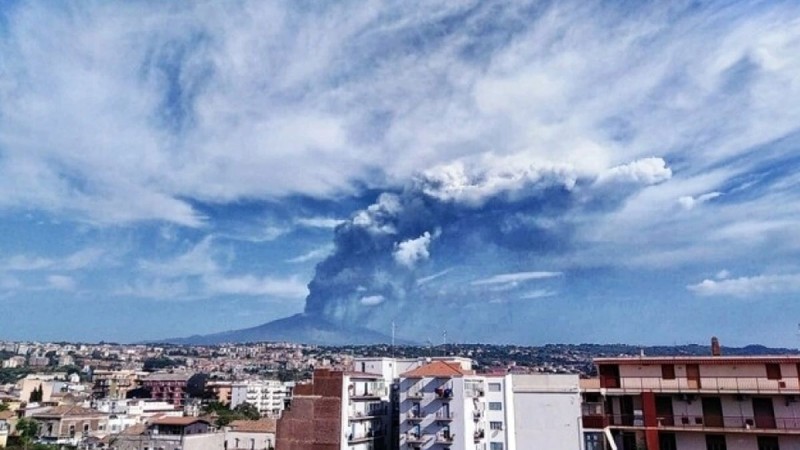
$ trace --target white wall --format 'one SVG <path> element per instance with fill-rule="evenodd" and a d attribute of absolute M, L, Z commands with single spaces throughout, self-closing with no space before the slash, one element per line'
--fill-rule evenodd
<path fill-rule="evenodd" d="M 581 412 L 581 403 L 577 375 L 512 375 L 516 449 L 518 450 L 576 450 L 582 447 Z"/>

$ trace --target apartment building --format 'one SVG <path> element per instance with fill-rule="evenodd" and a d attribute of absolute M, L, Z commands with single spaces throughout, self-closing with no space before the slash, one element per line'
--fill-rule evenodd
<path fill-rule="evenodd" d="M 232 409 L 243 403 L 248 403 L 254 405 L 262 416 L 272 417 L 275 418 L 280 417 L 284 407 L 284 401 L 287 397 L 287 386 L 278 380 L 247 380 L 249 381 L 236 382 L 231 385 L 231 400 L 230 405 Z"/>
<path fill-rule="evenodd" d="M 90 437 L 101 438 L 108 434 L 108 415 L 95 410 L 74 405 L 70 406 L 56 406 L 32 413 L 31 417 L 40 424 L 39 434 L 38 438 L 40 442 L 51 444 L 77 446 Z"/>
<path fill-rule="evenodd" d="M 352 367 L 358 371 L 371 371 L 382 375 L 387 384 L 392 386 L 390 414 L 392 434 L 391 447 L 404 450 L 423 449 L 462 449 L 477 450 L 538 449 L 575 450 L 581 448 L 581 400 L 578 375 L 538 375 L 478 374 L 472 370 L 473 364 L 470 359 L 454 357 L 408 359 L 378 358 L 356 358 Z"/>
<path fill-rule="evenodd" d="M 153 373 L 149 375 L 142 380 L 143 387 L 150 390 L 152 399 L 167 401 L 177 406 L 182 406 L 185 400 L 187 385 L 188 381 L 193 374 L 185 372 L 178 372 L 176 373 Z"/>
<path fill-rule="evenodd" d="M 312 383 L 295 385 L 291 403 L 277 423 L 276 448 L 282 450 L 385 450 L 389 448 L 389 390 L 381 375 L 355 372 L 331 371 L 327 369 L 318 369 L 314 371 Z"/>
<path fill-rule="evenodd" d="M 145 426 L 132 427 L 113 438 L 113 448 L 117 450 L 171 450 L 175 449 L 186 450 L 220 450 L 226 447 L 225 432 L 215 428 L 212 423 L 204 419 L 189 417 L 168 417 L 153 420 Z M 252 450 L 261 450 L 257 447 Z"/>
<path fill-rule="evenodd" d="M 508 416 L 509 407 L 502 385 L 509 380 L 505 377 L 493 377 L 492 384 L 494 390 L 491 396 L 486 394 L 489 382 L 487 377 L 477 375 L 456 362 L 434 361 L 400 375 L 400 448 L 417 450 L 434 448 L 458 450 L 475 449 L 514 450 L 514 416 Z"/>
<path fill-rule="evenodd" d="M 95 398 L 125 399 L 129 391 L 131 391 L 139 387 L 141 383 L 140 380 L 145 377 L 147 373 L 128 370 L 95 370 L 92 375 L 93 386 L 91 395 Z"/>
<path fill-rule="evenodd" d="M 754 356 L 750 357 L 720 356 L 718 346 L 711 357 L 627 357 L 594 359 L 600 377 L 583 382 L 583 419 L 585 450 L 598 450 L 611 446 L 621 450 L 646 448 L 652 450 L 772 450 L 800 448 L 800 356 Z"/>
<path fill-rule="evenodd" d="M 505 388 L 506 401 L 512 405 L 514 413 L 514 437 L 518 450 L 537 449 L 563 449 L 577 450 L 582 449 L 581 404 L 581 396 L 578 376 L 570 374 L 545 374 L 521 375 L 513 374 L 511 378 L 511 389 L 509 389 L 507 380 L 502 386 L 493 386 L 493 380 L 489 381 L 487 394 L 490 400 L 499 388 Z M 490 421 L 490 432 L 495 428 Z"/>

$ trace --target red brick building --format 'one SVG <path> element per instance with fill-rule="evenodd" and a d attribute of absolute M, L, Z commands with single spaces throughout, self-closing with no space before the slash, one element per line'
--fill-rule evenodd
<path fill-rule="evenodd" d="M 388 403 L 388 391 L 380 375 L 319 369 L 314 372 L 312 384 L 299 385 L 295 387 L 290 407 L 286 409 L 277 423 L 276 450 L 333 450 L 367 448 L 380 450 L 388 448 L 390 425 Z"/>

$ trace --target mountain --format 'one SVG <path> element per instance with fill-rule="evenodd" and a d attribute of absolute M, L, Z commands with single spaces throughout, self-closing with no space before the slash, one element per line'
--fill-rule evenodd
<path fill-rule="evenodd" d="M 317 316 L 302 313 L 285 318 L 269 322 L 255 327 L 206 335 L 198 335 L 182 338 L 172 338 L 159 341 L 164 343 L 198 345 L 209 345 L 225 343 L 240 343 L 270 341 L 299 343 L 321 345 L 373 344 L 390 343 L 391 337 L 365 328 L 353 326 L 345 327 L 337 325 Z M 402 342 L 398 341 L 399 344 L 409 343 L 406 341 Z"/>

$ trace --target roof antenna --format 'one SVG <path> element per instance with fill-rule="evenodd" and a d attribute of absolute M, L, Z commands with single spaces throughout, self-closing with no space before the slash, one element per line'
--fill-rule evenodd
<path fill-rule="evenodd" d="M 391 326 L 391 351 L 392 357 L 395 357 L 395 346 L 396 326 L 395 321 L 392 321 Z"/>

